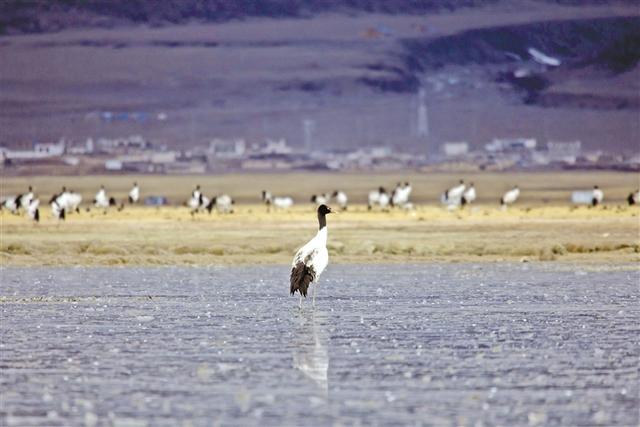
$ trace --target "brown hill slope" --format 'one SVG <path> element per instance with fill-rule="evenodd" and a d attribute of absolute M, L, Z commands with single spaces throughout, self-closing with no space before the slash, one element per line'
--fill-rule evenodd
<path fill-rule="evenodd" d="M 625 6 L 589 6 L 578 8 L 535 2 L 521 2 L 527 7 L 511 8 L 495 5 L 418 16 L 367 14 L 352 16 L 324 14 L 305 19 L 255 19 L 217 24 L 170 25 L 159 28 L 140 26 L 105 29 L 68 30 L 46 35 L 7 36 L 0 39 L 0 111 L 1 143 L 12 145 L 38 139 L 79 138 L 140 133 L 154 140 L 180 146 L 204 143 L 214 136 L 239 136 L 251 139 L 285 136 L 294 144 L 301 143 L 303 119 L 315 119 L 314 145 L 338 147 L 383 143 L 432 150 L 442 141 L 465 139 L 478 145 L 495 136 L 532 136 L 541 139 L 581 139 L 588 148 L 606 147 L 615 151 L 631 150 L 638 139 L 637 108 L 639 72 L 633 61 L 621 71 L 601 64 L 612 63 L 609 46 L 624 43 L 625 35 L 638 30 L 636 8 Z M 417 88 L 426 88 L 430 128 L 427 139 L 416 136 Z M 564 64 L 555 70 L 541 68 L 522 52 L 528 45 L 561 58 Z M 504 78 L 520 67 L 529 67 L 542 81 L 541 90 L 531 91 L 529 87 Z M 487 40 L 509 38 L 513 33 L 520 36 L 519 61 L 512 60 Z M 581 49 L 575 56 L 549 48 L 550 41 L 563 37 Z M 541 29 L 557 31 L 543 43 L 536 35 Z M 112 112 L 123 120 L 103 120 L 102 112 Z M 500 57 L 499 61 L 473 57 L 478 54 Z M 599 36 L 592 40 L 592 28 L 599 26 Z M 156 120 L 159 112 L 167 113 L 168 120 Z M 628 27 L 628 32 L 613 31 L 622 25 Z M 433 46 L 444 45 L 440 53 Z M 451 58 L 458 48 L 459 58 Z"/>

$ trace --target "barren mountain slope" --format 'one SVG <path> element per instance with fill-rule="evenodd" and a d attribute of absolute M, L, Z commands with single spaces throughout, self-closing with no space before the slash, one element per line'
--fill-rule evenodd
<path fill-rule="evenodd" d="M 111 28 L 67 29 L 56 33 L 7 36 L 0 38 L 0 141 L 9 145 L 58 137 L 117 136 L 140 133 L 156 141 L 178 146 L 204 143 L 214 136 L 240 136 L 250 139 L 285 136 L 292 144 L 301 144 L 303 119 L 315 120 L 314 145 L 338 147 L 380 143 L 432 150 L 442 141 L 463 139 L 478 144 L 496 136 L 532 136 L 541 139 L 581 139 L 587 148 L 607 148 L 617 151 L 634 150 L 639 139 L 638 110 L 640 72 L 638 68 L 639 10 L 629 3 L 575 7 L 539 2 L 493 3 L 447 11 L 426 11 L 423 15 L 357 13 L 353 14 L 313 14 L 304 18 L 257 18 L 221 23 L 194 23 L 156 27 L 121 25 Z M 429 136 L 423 139 L 416 134 L 417 91 L 425 87 L 429 117 Z M 563 62 L 559 67 L 542 67 L 527 52 L 532 47 Z M 133 113 L 120 120 L 105 121 L 102 112 Z M 514 79 L 513 72 L 524 68 L 529 74 L 523 79 Z M 167 113 L 168 120 L 157 121 L 159 112 Z"/>

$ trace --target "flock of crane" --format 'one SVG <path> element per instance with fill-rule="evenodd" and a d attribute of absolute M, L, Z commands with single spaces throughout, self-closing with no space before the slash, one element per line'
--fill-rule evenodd
<path fill-rule="evenodd" d="M 411 200 L 412 187 L 409 182 L 400 182 L 390 193 L 382 186 L 368 193 L 367 204 L 368 210 L 378 209 L 382 211 L 388 211 L 393 208 L 411 210 L 415 207 Z M 198 184 L 184 205 L 189 208 L 191 215 L 204 212 L 232 213 L 235 202 L 227 193 L 207 198 Z M 27 217 L 36 222 L 40 219 L 40 201 L 34 194 L 33 188 L 29 186 L 28 191 L 22 194 L 6 198 L 0 202 L 0 209 L 5 209 L 14 214 L 25 212 Z M 82 201 L 82 195 L 63 186 L 61 191 L 53 195 L 49 201 L 53 218 L 64 220 L 68 213 L 79 212 Z M 452 210 L 474 203 L 477 198 L 476 188 L 473 183 L 466 185 L 462 179 L 458 184 L 445 190 L 439 199 L 447 209 Z M 315 194 L 311 196 L 311 202 L 318 206 L 334 203 L 341 210 L 347 210 L 349 199 L 345 191 L 337 190 L 332 193 Z M 272 209 L 285 210 L 294 206 L 294 199 L 289 196 L 276 196 L 265 189 L 262 193 L 262 201 L 266 206 L 268 211 Z M 119 210 L 124 209 L 124 201 L 118 205 L 115 198 L 108 196 L 104 186 L 101 186 L 91 204 L 97 209 L 102 209 L 105 214 L 110 207 L 115 207 Z M 515 186 L 501 196 L 500 205 L 504 208 L 514 204 L 520 196 L 520 188 Z M 597 185 L 588 195 L 591 205 L 596 206 L 604 201 L 604 193 Z M 128 195 L 128 203 L 135 204 L 140 203 L 140 187 L 135 181 Z M 628 205 L 640 204 L 640 190 L 636 190 L 627 196 Z"/>

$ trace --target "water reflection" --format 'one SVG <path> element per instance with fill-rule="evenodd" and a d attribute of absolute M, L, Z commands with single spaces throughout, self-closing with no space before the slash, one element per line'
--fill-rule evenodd
<path fill-rule="evenodd" d="M 328 375 L 329 359 L 327 347 L 329 336 L 327 330 L 327 317 L 325 313 L 314 310 L 310 312 L 300 312 L 297 319 L 298 323 L 295 330 L 293 350 L 293 364 L 295 368 L 299 370 L 306 376 L 315 382 L 318 387 L 324 392 L 325 396 L 328 395 Z"/>

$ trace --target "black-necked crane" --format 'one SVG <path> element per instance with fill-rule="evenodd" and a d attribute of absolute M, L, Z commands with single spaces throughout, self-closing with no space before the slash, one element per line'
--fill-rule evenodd
<path fill-rule="evenodd" d="M 299 308 L 302 308 L 302 298 L 307 296 L 308 287 L 313 284 L 313 306 L 315 306 L 315 300 L 316 290 L 320 276 L 328 264 L 327 237 L 328 239 L 327 228 L 326 215 L 333 212 L 327 205 L 320 205 L 317 210 L 317 215 L 319 228 L 315 236 L 306 244 L 298 250 L 293 259 L 290 280 L 290 292 L 292 296 L 299 291 L 300 297 Z"/>

